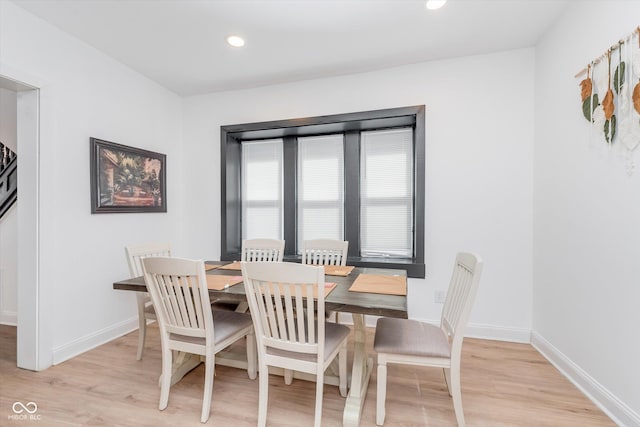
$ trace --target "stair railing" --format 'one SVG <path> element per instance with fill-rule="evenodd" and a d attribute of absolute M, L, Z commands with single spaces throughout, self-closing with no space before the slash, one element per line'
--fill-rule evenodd
<path fill-rule="evenodd" d="M 2 218 L 9 209 L 17 200 L 17 154 L 0 142 L 0 218 Z"/>

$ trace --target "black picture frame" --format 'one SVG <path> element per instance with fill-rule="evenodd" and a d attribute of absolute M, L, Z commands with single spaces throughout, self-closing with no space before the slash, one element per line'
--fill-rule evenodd
<path fill-rule="evenodd" d="M 91 137 L 90 142 L 90 174 L 91 196 L 91 213 L 126 213 L 167 212 L 166 187 L 166 155 L 150 151 L 111 142 Z"/>

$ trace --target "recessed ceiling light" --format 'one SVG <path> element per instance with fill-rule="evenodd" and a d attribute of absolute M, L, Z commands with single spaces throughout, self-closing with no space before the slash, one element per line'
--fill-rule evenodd
<path fill-rule="evenodd" d="M 232 35 L 226 38 L 228 44 L 234 47 L 241 47 L 245 45 L 245 40 L 241 37 Z"/>
<path fill-rule="evenodd" d="M 427 0 L 426 4 L 426 8 L 430 10 L 435 10 L 441 8 L 446 2 L 446 0 Z"/>

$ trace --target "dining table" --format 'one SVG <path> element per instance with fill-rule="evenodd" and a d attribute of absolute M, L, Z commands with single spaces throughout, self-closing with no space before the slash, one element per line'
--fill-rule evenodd
<path fill-rule="evenodd" d="M 343 414 L 343 426 L 359 426 L 370 378 L 374 365 L 373 358 L 368 355 L 365 315 L 401 318 L 407 318 L 407 296 L 384 293 L 356 292 L 350 289 L 358 277 L 370 277 L 390 276 L 404 279 L 406 288 L 406 271 L 399 269 L 387 269 L 363 267 L 350 267 L 351 271 L 346 275 L 325 275 L 325 281 L 337 284 L 325 298 L 325 311 L 330 312 L 351 313 L 353 321 L 353 359 L 349 383 L 349 390 Z M 213 275 L 231 276 L 229 282 L 237 284 L 228 285 L 221 289 L 209 289 L 210 301 L 232 302 L 241 304 L 246 308 L 246 297 L 240 271 L 231 269 L 230 261 L 205 261 L 206 274 Z M 201 362 L 198 356 L 180 354 L 174 364 L 172 384 L 178 381 Z M 113 289 L 129 291 L 147 292 L 143 276 L 113 282 Z M 216 364 L 246 368 L 246 354 L 229 352 L 216 357 Z M 338 379 L 335 373 L 328 372 L 325 376 L 325 383 L 338 385 Z M 313 380 L 315 376 L 294 372 L 294 378 Z M 274 371 L 269 373 L 283 375 L 283 372 Z"/>

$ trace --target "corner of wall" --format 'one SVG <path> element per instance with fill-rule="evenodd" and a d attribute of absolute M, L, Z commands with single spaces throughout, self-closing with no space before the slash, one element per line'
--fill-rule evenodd
<path fill-rule="evenodd" d="M 636 413 L 597 381 L 538 333 L 534 330 L 531 335 L 531 345 L 537 350 L 583 393 L 618 425 L 629 427 L 640 427 L 640 414 Z"/>

